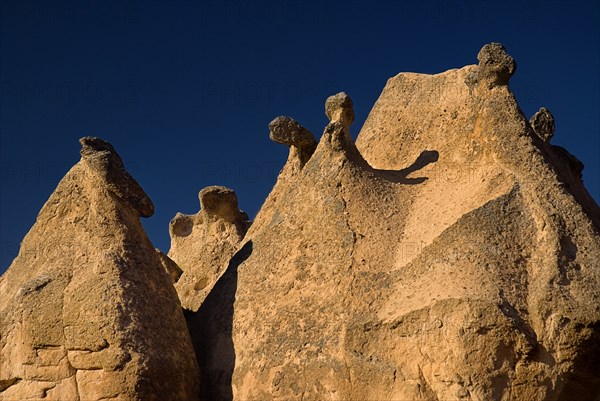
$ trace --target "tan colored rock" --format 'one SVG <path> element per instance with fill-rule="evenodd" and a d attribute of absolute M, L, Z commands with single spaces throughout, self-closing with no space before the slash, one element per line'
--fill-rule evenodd
<path fill-rule="evenodd" d="M 205 372 L 208 399 L 261 400 L 597 400 L 600 393 L 600 235 L 600 210 L 558 152 L 536 137 L 507 86 L 516 64 L 500 44 L 485 45 L 478 57 L 480 64 L 433 75 L 402 73 L 389 80 L 354 144 L 349 134 L 350 109 L 341 102 L 327 102 L 327 114 L 331 119 L 314 153 L 301 169 L 291 167 L 289 158 L 272 191 L 228 267 L 196 313 L 188 315 L 201 371 Z"/>
<path fill-rule="evenodd" d="M 170 221 L 171 248 L 168 255 L 179 267 L 183 273 L 176 281 L 175 286 L 183 308 L 192 311 L 197 311 L 210 289 L 226 267 L 246 232 L 250 224 L 247 214 L 239 210 L 237 197 L 234 191 L 228 188 L 219 186 L 211 186 L 200 191 L 199 196 L 201 209 L 196 215 L 186 215 L 179 213 Z"/>
<path fill-rule="evenodd" d="M 278 117 L 269 124 L 270 138 L 289 147 L 289 157 L 252 227 L 231 189 L 211 186 L 199 192 L 201 211 L 193 215 L 177 214 L 170 224 L 172 244 L 169 257 L 152 246 L 138 220 L 153 213 L 153 204 L 125 169 L 113 146 L 96 138 L 82 138 L 82 160 L 66 175 L 41 211 L 12 265 L 0 280 L 0 400 L 277 400 L 433 400 L 598 401 L 600 394 L 600 210 L 581 183 L 582 164 L 565 149 L 549 144 L 555 119 L 542 109 L 528 122 L 507 85 L 517 65 L 501 44 L 491 43 L 480 50 L 477 64 L 434 75 L 403 73 L 389 79 L 354 144 L 349 131 L 355 115 L 350 97 L 343 92 L 326 99 L 325 112 L 330 121 L 318 143 L 307 129 L 290 117 Z"/>
<path fill-rule="evenodd" d="M 38 215 L 36 222 L 22 242 L 19 254 L 0 281 L 0 401 L 49 400 L 196 400 L 199 394 L 199 375 L 186 325 L 174 287 L 155 250 L 142 228 L 139 217 L 152 215 L 154 206 L 137 182 L 127 173 L 119 156 L 110 144 L 97 138 L 81 138 L 81 160 L 63 178 Z"/>
<path fill-rule="evenodd" d="M 353 107 L 353 103 L 350 97 L 346 93 L 342 92 L 327 98 L 325 105 L 325 112 L 330 121 L 339 121 L 348 130 L 355 118 Z"/>
<path fill-rule="evenodd" d="M 173 283 L 176 283 L 180 278 L 183 272 L 180 268 L 175 261 L 174 261 L 167 255 L 156 247 L 156 251 L 158 255 L 162 265 L 165 270 L 171 278 Z"/>
<path fill-rule="evenodd" d="M 306 148 L 309 150 L 308 159 L 316 147 L 317 142 L 312 133 L 292 118 L 285 116 L 280 116 L 273 119 L 269 125 L 270 133 L 270 138 L 275 142 L 299 148 Z"/>

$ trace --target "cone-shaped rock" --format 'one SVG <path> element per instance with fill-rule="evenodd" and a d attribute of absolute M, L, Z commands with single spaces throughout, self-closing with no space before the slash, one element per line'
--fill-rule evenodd
<path fill-rule="evenodd" d="M 120 158 L 111 145 L 97 138 L 81 138 L 81 160 L 63 178 L 38 215 L 36 222 L 22 242 L 19 254 L 5 274 L 0 279 L 0 349 L 0 400 L 124 400 L 198 400 L 199 375 L 186 325 L 172 281 L 142 227 L 138 218 L 153 215 L 153 205 L 140 186 L 126 171 Z"/>
<path fill-rule="evenodd" d="M 555 128 L 552 116 L 542 110 L 530 125 L 507 86 L 473 85 L 472 76 L 481 76 L 482 69 L 505 84 L 514 70 L 514 62 L 497 43 L 482 48 L 478 66 L 470 66 L 436 75 L 402 73 L 389 80 L 358 136 L 357 146 L 372 166 L 390 169 L 403 168 L 426 148 L 438 151 L 440 160 L 413 173 L 429 177 L 411 196 L 412 205 L 404 213 L 405 229 L 393 249 L 397 270 L 388 294 L 378 297 L 372 306 L 384 320 L 394 322 L 394 330 L 377 329 L 367 343 L 369 349 L 381 347 L 375 343 L 395 333 L 407 334 L 385 359 L 397 367 L 396 383 L 414 383 L 431 391 L 431 399 L 453 399 L 465 394 L 475 399 L 568 399 L 591 400 L 600 393 L 599 357 L 600 297 L 596 289 L 600 284 L 600 239 L 598 235 L 600 211 L 579 180 L 581 167 L 570 153 L 546 143 Z M 422 326 L 413 330 L 410 321 L 419 321 Z M 405 396 L 414 397 L 416 389 Z"/>
<path fill-rule="evenodd" d="M 517 65 L 500 44 L 490 44 L 479 53 L 479 64 L 435 75 L 401 74 L 390 79 L 368 118 L 354 146 L 348 131 L 351 104 L 342 93 L 327 101 L 327 114 L 331 119 L 317 147 L 301 169 L 290 167 L 290 158 L 239 250 L 196 314 L 190 316 L 191 325 L 197 327 L 196 348 L 212 399 L 257 400 L 502 400 L 595 400 L 600 391 L 600 294 L 600 236 L 600 211 L 573 170 L 572 160 L 538 137 L 520 110 L 507 84 Z"/>

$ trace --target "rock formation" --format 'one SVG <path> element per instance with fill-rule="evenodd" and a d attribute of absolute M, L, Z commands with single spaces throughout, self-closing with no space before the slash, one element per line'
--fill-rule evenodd
<path fill-rule="evenodd" d="M 550 142 L 550 141 L 554 134 L 555 126 L 555 121 L 553 116 L 547 108 L 543 107 L 531 117 L 529 122 L 534 132 L 545 142 Z"/>
<path fill-rule="evenodd" d="M 67 173 L 41 210 L 34 225 L 23 241 L 19 254 L 8 270 L 0 279 L 0 401 L 49 400 L 65 401 L 116 400 L 195 400 L 198 396 L 200 378 L 188 332 L 176 293 L 159 255 L 143 231 L 139 218 L 151 216 L 154 210 L 152 203 L 137 182 L 127 173 L 119 156 L 111 145 L 98 138 L 81 138 L 81 160 Z"/>
<path fill-rule="evenodd" d="M 285 116 L 279 116 L 269 123 L 270 135 L 270 139 L 278 143 L 290 146 L 289 164 L 300 170 L 312 155 L 317 146 L 317 142 L 312 133 L 292 118 Z"/>
<path fill-rule="evenodd" d="M 202 189 L 199 194 L 201 209 L 196 215 L 186 215 L 178 213 L 170 223 L 171 248 L 168 255 L 184 273 L 174 282 L 182 305 L 185 309 L 196 312 L 204 300 L 208 292 L 221 274 L 236 251 L 249 226 L 249 220 L 247 214 L 239 210 L 237 197 L 234 191 L 228 188 L 217 186 L 213 186 Z"/>
<path fill-rule="evenodd" d="M 141 228 L 138 217 L 152 215 L 153 204 L 129 175 L 111 146 L 95 138 L 83 138 L 82 160 L 66 176 L 40 213 L 12 266 L 0 280 L 0 323 L 0 399 L 98 400 L 103 399 L 140 400 L 340 400 L 600 401 L 600 210 L 581 182 L 582 163 L 562 147 L 549 144 L 554 132 L 554 117 L 543 107 L 529 120 L 524 116 L 508 86 L 517 64 L 502 45 L 494 43 L 482 47 L 476 64 L 434 75 L 403 73 L 389 79 L 354 143 L 350 131 L 354 119 L 353 102 L 345 92 L 327 98 L 324 111 L 330 121 L 319 141 L 296 120 L 282 115 L 269 123 L 269 138 L 290 148 L 288 159 L 251 227 L 232 189 L 211 186 L 199 192 L 201 210 L 195 215 L 177 214 L 170 224 L 171 246 L 168 256 L 153 247 Z"/>
<path fill-rule="evenodd" d="M 331 121 L 308 161 L 291 148 L 289 159 L 237 253 L 196 314 L 188 316 L 201 369 L 206 375 L 207 399 L 260 400 L 597 400 L 600 393 L 600 265 L 600 210 L 584 188 L 569 157 L 547 143 L 548 124 L 531 124 L 521 111 L 507 85 L 517 65 L 500 44 L 485 45 L 478 56 L 479 64 L 435 75 L 404 73 L 390 79 L 360 132 L 355 146 L 348 131 L 353 118 L 352 103 L 345 93 L 333 96 L 326 101 L 326 113 Z"/>

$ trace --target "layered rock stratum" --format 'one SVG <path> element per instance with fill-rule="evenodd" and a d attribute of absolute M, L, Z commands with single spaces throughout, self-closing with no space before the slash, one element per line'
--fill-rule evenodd
<path fill-rule="evenodd" d="M 295 119 L 280 115 L 269 124 L 269 138 L 290 148 L 288 160 L 251 226 L 232 189 L 214 186 L 200 190 L 200 211 L 192 216 L 179 214 L 170 222 L 171 248 L 167 255 L 155 249 L 144 234 L 138 218 L 152 214 L 152 203 L 128 174 L 111 146 L 95 138 L 83 139 L 82 159 L 58 186 L 23 243 L 20 254 L 0 281 L 1 343 L 0 400 L 26 399 L 221 400 L 332 400 L 600 401 L 600 210 L 580 180 L 584 165 L 564 148 L 550 144 L 555 128 L 554 115 L 544 107 L 527 119 L 508 86 L 517 64 L 500 43 L 483 46 L 476 64 L 434 75 L 403 73 L 389 79 L 356 139 L 352 140 L 353 102 L 345 92 L 327 98 L 324 111 L 330 121 L 319 140 Z M 69 243 L 69 251 L 51 257 L 54 248 Z"/>

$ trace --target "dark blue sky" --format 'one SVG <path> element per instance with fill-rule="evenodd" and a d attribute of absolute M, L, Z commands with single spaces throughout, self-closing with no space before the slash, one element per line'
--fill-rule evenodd
<path fill-rule="evenodd" d="M 584 181 L 595 199 L 600 201 L 599 66 L 599 2 L 369 2 L 103 2 L 2 1 L 0 23 L 0 213 L 1 273 L 8 267 L 37 214 L 63 175 L 79 158 L 78 138 L 87 135 L 99 136 L 111 142 L 122 156 L 127 167 L 156 204 L 156 214 L 143 222 L 154 244 L 165 251 L 169 249 L 168 222 L 179 211 L 192 214 L 199 209 L 197 191 L 208 185 L 220 184 L 236 189 L 241 207 L 254 217 L 269 192 L 287 156 L 287 148 L 269 141 L 267 125 L 273 117 L 284 113 L 298 119 L 319 138 L 327 121 L 323 111 L 325 98 L 343 89 L 353 98 L 357 115 L 353 131 L 355 136 L 388 78 L 402 71 L 436 73 L 474 63 L 480 46 L 493 41 L 502 42 L 519 65 L 510 85 L 527 117 L 543 105 L 552 110 L 558 123 L 553 143 L 562 145 L 585 163 Z"/>

